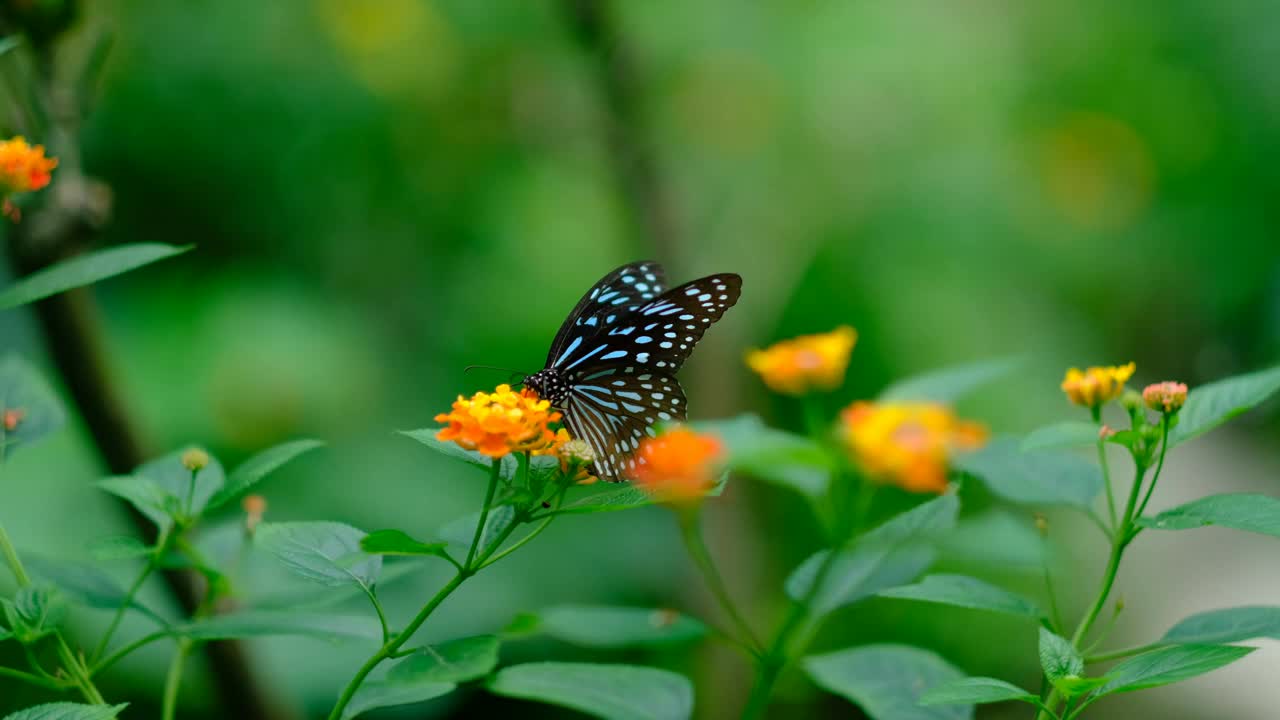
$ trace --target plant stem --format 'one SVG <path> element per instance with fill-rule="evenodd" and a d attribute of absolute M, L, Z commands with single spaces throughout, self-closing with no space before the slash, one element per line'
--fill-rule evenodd
<path fill-rule="evenodd" d="M 179 639 L 177 648 L 168 670 L 164 689 L 161 716 L 162 720 L 174 720 L 176 713 L 177 700 L 186 659 L 192 647 L 192 642 L 188 639 Z"/>
<path fill-rule="evenodd" d="M 1113 587 L 1125 549 L 1131 539 L 1129 535 L 1138 497 L 1145 476 L 1146 468 L 1139 462 L 1135 467 L 1135 477 L 1120 525 L 1116 527 L 1112 537 L 1111 548 L 1098 595 L 1085 616 L 1077 626 L 1071 638 L 1071 645 L 1078 650 L 1105 604 Z M 1054 689 L 1045 701 L 1046 711 L 1051 713 L 1056 711 L 1061 701 L 1058 691 Z M 1077 715 L 1083 706 L 1072 713 Z M 1042 711 L 1037 717 L 1043 717 Z"/>
<path fill-rule="evenodd" d="M 553 509 L 542 517 L 542 522 L 530 532 L 500 553 L 484 559 L 477 569 L 483 569 L 499 561 L 522 547 L 546 529 L 546 528 L 556 516 L 556 512 L 561 506 L 567 490 L 567 486 L 558 493 Z"/>
<path fill-rule="evenodd" d="M 72 686 L 56 679 L 45 678 L 39 675 L 29 673 L 0 666 L 0 677 L 6 677 L 48 689 L 55 690 L 62 690 Z"/>
<path fill-rule="evenodd" d="M 1161 442 L 1160 451 L 1155 471 L 1150 484 L 1136 512 L 1134 519 L 1140 518 L 1145 510 L 1154 490 L 1160 476 L 1163 466 L 1168 443 L 1169 423 L 1169 414 L 1162 415 L 1161 426 Z"/>
<path fill-rule="evenodd" d="M 677 519 L 686 548 L 707 583 L 708 587 L 746 645 L 752 649 L 752 653 L 759 657 L 765 648 L 737 607 L 706 545 L 701 529 L 699 508 L 676 509 Z"/>
<path fill-rule="evenodd" d="M 489 483 L 476 532 L 468 552 L 466 561 L 449 582 L 437 592 L 409 623 L 404 630 L 387 640 L 359 669 L 343 690 L 329 716 L 330 720 L 340 720 L 347 707 L 365 680 L 374 669 L 385 660 L 396 657 L 402 646 L 416 633 L 435 610 L 469 578 L 475 574 L 485 565 L 485 561 L 507 540 L 519 523 L 513 522 L 489 545 L 489 549 L 477 555 L 500 475 L 500 460 L 494 460 Z"/>
<path fill-rule="evenodd" d="M 91 677 L 104 671 L 129 654 L 144 646 L 156 641 L 170 636 L 170 631 L 157 631 L 136 640 L 124 646 L 107 657 L 95 663 L 89 671 Z"/>
<path fill-rule="evenodd" d="M 466 568 L 470 569 L 476 553 L 482 540 L 491 506 L 500 476 L 501 466 L 501 459 L 494 459 L 492 463 L 489 482 L 479 520 L 466 558 L 463 564 Z"/>
<path fill-rule="evenodd" d="M 155 570 L 160 559 L 168 549 L 169 532 L 162 533 L 157 545 L 152 551 L 145 568 L 126 593 L 126 597 L 114 614 L 112 620 L 97 646 L 92 656 L 92 662 L 96 663 L 106 650 L 112 638 L 122 622 L 127 611 L 133 604 L 135 598 L 142 586 Z"/>
<path fill-rule="evenodd" d="M 104 699 L 93 683 L 86 669 L 67 643 L 60 630 L 53 633 L 59 659 L 73 684 L 79 688 L 86 701 L 92 704 L 105 704 Z M 0 551 L 13 574 L 19 587 L 29 586 L 31 581 L 4 527 L 0 523 Z"/>

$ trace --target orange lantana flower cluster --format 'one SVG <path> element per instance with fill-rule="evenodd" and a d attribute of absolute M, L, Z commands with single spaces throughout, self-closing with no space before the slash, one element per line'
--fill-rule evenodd
<path fill-rule="evenodd" d="M 951 456 L 957 450 L 975 449 L 985 443 L 988 436 L 986 428 L 978 423 L 959 419 L 948 407 L 934 403 L 878 403 L 859 401 L 847 407 L 841 414 L 841 436 L 853 459 L 868 477 L 876 481 L 897 485 L 911 492 L 945 492 L 947 485 L 947 474 Z"/>
<path fill-rule="evenodd" d="M 1125 384 L 1132 376 L 1135 370 L 1135 364 L 1131 362 L 1126 365 L 1103 367 L 1095 366 L 1083 370 L 1073 367 L 1066 372 L 1061 388 L 1072 403 L 1086 407 L 1095 408 L 1120 396 L 1124 390 Z"/>
<path fill-rule="evenodd" d="M 717 437 L 697 433 L 685 427 L 677 427 L 661 435 L 643 440 L 637 452 L 638 463 L 632 479 L 637 485 L 660 501 L 681 504 L 696 502 L 715 486 L 717 465 L 724 452 L 722 444 Z"/>
<path fill-rule="evenodd" d="M 57 166 L 57 159 L 45 157 L 43 145 L 30 146 L 23 137 L 19 136 L 6 141 L 0 141 L 0 194 L 28 192 L 43 188 L 50 182 L 52 169 Z"/>
<path fill-rule="evenodd" d="M 448 424 L 435 435 L 440 441 L 451 441 L 468 450 L 477 451 L 491 458 L 500 458 L 514 452 L 530 452 L 536 455 L 553 454 L 570 438 L 564 429 L 554 430 L 548 426 L 561 420 L 560 413 L 552 410 L 549 401 L 539 399 L 537 394 L 527 389 L 516 392 L 508 385 L 498 385 L 493 393 L 478 392 L 468 399 L 459 395 L 450 412 L 437 415 L 435 421 Z"/>
<path fill-rule="evenodd" d="M 746 357 L 747 365 L 757 373 L 772 391 L 791 395 L 800 395 L 812 390 L 829 390 L 838 387 L 843 381 L 851 352 L 857 340 L 857 333 L 852 327 L 842 326 L 830 332 L 797 337 L 779 342 L 763 350 L 751 350 Z"/>
<path fill-rule="evenodd" d="M 1187 399 L 1188 389 L 1185 384 L 1171 381 L 1167 381 L 1149 385 L 1143 390 L 1142 395 L 1145 405 L 1154 410 L 1165 413 L 1175 413 L 1182 408 Z"/>

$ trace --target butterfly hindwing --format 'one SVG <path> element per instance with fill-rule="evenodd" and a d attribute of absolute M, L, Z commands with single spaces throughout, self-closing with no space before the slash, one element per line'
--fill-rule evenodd
<path fill-rule="evenodd" d="M 663 268 L 655 262 L 644 261 L 624 265 L 610 272 L 590 289 L 577 304 L 559 329 L 548 353 L 546 367 L 567 367 L 577 362 L 604 353 L 600 343 L 592 342 L 609 326 L 641 305 L 659 296 L 665 288 L 665 274 Z"/>
<path fill-rule="evenodd" d="M 635 366 L 614 366 L 584 371 L 571 376 L 571 388 L 564 414 L 570 435 L 586 440 L 596 454 L 594 473 L 606 481 L 615 482 L 626 479 L 634 472 L 638 459 L 634 454 L 643 438 L 655 434 L 654 425 L 658 423 L 683 421 L 686 416 L 686 400 L 679 382 L 670 375 Z"/>

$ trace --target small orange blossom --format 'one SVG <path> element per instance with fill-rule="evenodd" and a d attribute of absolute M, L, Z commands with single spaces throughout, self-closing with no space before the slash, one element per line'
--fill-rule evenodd
<path fill-rule="evenodd" d="M 717 464 L 723 454 L 723 445 L 717 437 L 697 433 L 685 427 L 676 427 L 656 437 L 644 439 L 637 451 L 637 464 L 633 476 L 635 484 L 659 501 L 677 504 L 686 504 L 696 502 L 715 486 L 715 472 Z"/>
<path fill-rule="evenodd" d="M 535 393 L 527 389 L 515 392 L 507 384 L 498 386 L 493 393 L 477 392 L 470 399 L 459 395 L 450 412 L 437 415 L 435 421 L 448 424 L 435 435 L 440 441 L 451 441 L 468 450 L 477 451 L 496 460 L 510 453 L 530 451 L 534 454 L 554 454 L 558 447 L 569 440 L 567 432 L 562 429 L 554 432 L 548 425 L 560 421 L 561 413 L 551 410 L 549 401 L 539 399 Z"/>
<path fill-rule="evenodd" d="M 851 352 L 857 340 L 856 330 L 848 326 L 841 326 L 828 333 L 801 336 L 779 342 L 763 350 L 751 350 L 746 356 L 747 365 L 759 375 L 771 390 L 784 394 L 799 395 L 814 389 L 830 390 L 839 386 L 843 381 Z"/>
<path fill-rule="evenodd" d="M 853 459 L 872 480 L 895 485 L 911 492 L 930 492 L 941 493 L 946 490 L 949 461 L 955 450 L 979 448 L 987 439 L 987 430 L 979 423 L 959 419 L 947 406 L 933 403 L 877 403 L 858 401 L 842 410 L 842 438 Z"/>
<path fill-rule="evenodd" d="M 1174 413 L 1181 409 L 1187 398 L 1188 389 L 1185 384 L 1171 381 L 1166 381 L 1147 386 L 1142 393 L 1144 403 L 1151 409 L 1166 413 Z"/>

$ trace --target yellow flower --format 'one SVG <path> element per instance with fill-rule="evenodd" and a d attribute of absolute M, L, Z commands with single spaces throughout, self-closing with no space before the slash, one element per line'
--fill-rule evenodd
<path fill-rule="evenodd" d="M 562 429 L 553 432 L 547 425 L 560 421 L 560 413 L 551 410 L 549 401 L 541 400 L 531 390 L 513 391 L 508 384 L 498 385 L 493 393 L 477 392 L 470 399 L 459 395 L 450 412 L 437 415 L 435 421 L 448 424 L 435 436 L 442 441 L 451 441 L 468 450 L 477 451 L 494 459 L 503 457 L 510 453 L 530 451 L 534 454 L 555 454 L 560 445 L 568 441 L 570 436 Z"/>
<path fill-rule="evenodd" d="M 38 190 L 49 184 L 51 176 L 51 170 L 57 166 L 57 158 L 45 158 L 43 145 L 30 146 L 23 137 L 19 136 L 6 141 L 0 141 L 0 195 Z"/>
<path fill-rule="evenodd" d="M 959 419 L 947 406 L 931 403 L 877 403 L 858 401 L 842 410 L 842 438 L 853 459 L 873 481 L 896 485 L 910 492 L 945 492 L 947 485 L 947 473 L 951 456 L 957 450 L 977 448 L 984 444 L 988 435 L 986 428 L 979 423 Z"/>
<path fill-rule="evenodd" d="M 697 503 L 715 484 L 715 470 L 724 450 L 721 443 L 716 437 L 696 433 L 684 427 L 677 427 L 654 438 L 646 438 L 637 450 L 637 466 L 633 476 L 635 484 L 659 501 L 677 504 Z"/>
<path fill-rule="evenodd" d="M 827 333 L 802 336 L 779 342 L 764 350 L 751 350 L 746 357 L 747 365 L 759 375 L 771 390 L 784 394 L 799 395 L 813 389 L 834 389 L 842 383 L 851 353 L 858 336 L 853 327 L 841 326 Z"/>
<path fill-rule="evenodd" d="M 1090 367 L 1083 371 L 1072 366 L 1066 373 L 1061 388 L 1072 403 L 1091 408 L 1095 408 L 1119 396 L 1123 392 L 1125 384 L 1132 376 L 1135 370 L 1135 364 L 1131 362 L 1124 366 Z"/>
<path fill-rule="evenodd" d="M 1146 386 L 1142 393 L 1143 400 L 1146 406 L 1154 410 L 1166 413 L 1174 413 L 1181 409 L 1187 398 L 1188 389 L 1185 384 L 1171 381 L 1167 381 Z"/>

